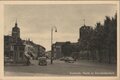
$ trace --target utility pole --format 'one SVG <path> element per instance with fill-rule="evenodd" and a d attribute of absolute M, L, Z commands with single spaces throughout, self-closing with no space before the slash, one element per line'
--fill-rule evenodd
<path fill-rule="evenodd" d="M 51 64 L 53 64 L 53 47 L 52 49 L 53 41 L 53 32 L 54 28 L 56 33 L 57 31 L 57 29 L 54 25 L 51 29 Z"/>

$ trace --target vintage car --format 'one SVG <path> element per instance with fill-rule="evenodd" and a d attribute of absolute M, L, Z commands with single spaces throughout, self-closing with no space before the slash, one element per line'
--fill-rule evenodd
<path fill-rule="evenodd" d="M 38 65 L 42 66 L 46 66 L 47 64 L 47 58 L 45 57 L 39 57 L 38 60 Z"/>
<path fill-rule="evenodd" d="M 63 61 L 66 59 L 63 57 L 58 60 Z"/>
<path fill-rule="evenodd" d="M 75 60 L 71 57 L 65 57 L 64 61 L 70 63 L 74 63 Z"/>

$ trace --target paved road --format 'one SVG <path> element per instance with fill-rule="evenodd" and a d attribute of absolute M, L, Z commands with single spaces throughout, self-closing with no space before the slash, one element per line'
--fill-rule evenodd
<path fill-rule="evenodd" d="M 16 65 L 6 66 L 5 67 L 5 76 L 104 76 L 102 75 L 107 76 L 115 76 L 116 74 L 116 66 L 112 64 L 112 65 L 108 64 L 106 65 L 107 64 L 94 63 L 90 61 L 80 60 L 82 61 L 77 61 L 73 63 L 67 63 L 63 61 L 55 60 L 53 64 L 50 64 L 50 62 L 48 59 L 48 65 L 46 66 L 39 66 L 37 61 L 36 60 L 32 60 L 34 61 L 30 61 L 33 63 L 29 66 Z"/>

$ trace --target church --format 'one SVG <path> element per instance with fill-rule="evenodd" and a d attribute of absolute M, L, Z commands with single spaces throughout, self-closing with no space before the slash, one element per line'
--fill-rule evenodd
<path fill-rule="evenodd" d="M 19 29 L 18 25 L 16 20 L 15 25 L 12 29 L 12 35 L 5 35 L 4 38 L 4 57 L 8 57 L 13 63 L 21 63 L 25 62 L 24 52 L 25 46 L 23 43 L 21 38 L 20 37 L 20 27 Z"/>
<path fill-rule="evenodd" d="M 19 29 L 18 24 L 16 20 L 14 27 L 13 26 L 11 35 L 4 35 L 4 62 L 7 63 L 11 63 L 9 62 L 16 63 L 25 63 L 27 58 L 39 59 L 37 58 L 41 56 L 39 55 L 45 55 L 45 49 L 46 51 L 45 47 L 42 46 L 33 42 L 34 41 L 26 40 L 22 40 L 20 36 L 20 27 Z M 6 58 L 10 59 L 6 61 L 5 58 Z"/>

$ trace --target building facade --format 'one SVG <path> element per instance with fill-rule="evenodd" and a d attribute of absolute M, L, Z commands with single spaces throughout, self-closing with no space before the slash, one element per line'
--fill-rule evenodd
<path fill-rule="evenodd" d="M 57 59 L 64 57 L 69 57 L 67 56 L 72 57 L 77 57 L 73 54 L 76 54 L 78 51 L 78 46 L 79 48 L 78 43 L 72 43 L 69 41 L 66 42 L 57 42 L 54 44 L 53 45 L 53 50 L 54 58 Z"/>
<path fill-rule="evenodd" d="M 16 21 L 14 28 L 13 26 L 12 31 L 12 35 L 11 36 L 9 35 L 4 36 L 4 56 L 9 58 L 15 63 L 19 63 L 24 62 L 25 58 L 24 57 L 24 49 L 25 45 L 23 43 L 21 38 L 20 37 L 20 30 Z"/>
<path fill-rule="evenodd" d="M 45 54 L 45 48 L 43 46 L 36 44 L 32 41 L 29 40 L 31 39 L 27 40 L 23 40 L 25 47 L 25 55 L 33 59 L 38 59 L 38 57 L 46 55 Z"/>
<path fill-rule="evenodd" d="M 53 50 L 53 54 L 55 55 L 53 55 L 55 59 L 59 59 L 59 58 L 63 57 L 63 53 L 62 49 L 63 45 L 65 42 L 55 42 L 57 43 L 53 44 L 52 48 Z"/>
<path fill-rule="evenodd" d="M 17 63 L 25 63 L 27 58 L 37 59 L 38 57 L 44 54 L 45 54 L 45 48 L 43 46 L 36 44 L 33 42 L 29 40 L 22 40 L 20 37 L 20 27 L 19 29 L 18 25 L 16 20 L 15 25 L 12 29 L 12 31 L 11 35 L 5 35 L 4 38 L 4 60 L 5 58 L 4 62 L 6 62 L 6 58 L 9 58 L 12 62 Z"/>

